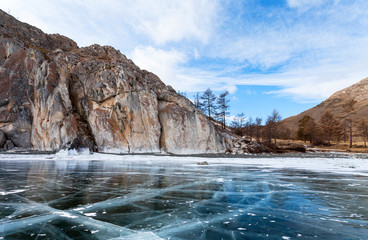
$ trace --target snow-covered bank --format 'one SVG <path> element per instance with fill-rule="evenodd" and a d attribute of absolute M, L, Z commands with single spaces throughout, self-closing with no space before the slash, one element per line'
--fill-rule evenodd
<path fill-rule="evenodd" d="M 230 166 L 245 166 L 262 168 L 287 169 L 298 169 L 315 171 L 320 172 L 327 172 L 362 175 L 368 175 L 368 159 L 351 155 L 344 155 L 337 157 L 329 157 L 316 155 L 315 157 L 310 157 L 306 158 L 298 156 L 292 157 L 284 157 L 281 155 L 262 157 L 261 156 L 245 158 L 223 158 L 225 157 L 213 158 L 194 157 L 155 155 L 122 155 L 95 153 L 89 153 L 89 151 L 67 151 L 63 150 L 55 154 L 0 154 L 0 161 L 37 161 L 42 160 L 57 161 L 58 165 L 62 165 L 67 161 L 74 161 L 79 162 L 88 161 L 139 162 L 143 164 L 152 165 L 159 163 L 183 165 L 192 165 L 197 167 Z M 208 163 L 208 166 L 199 164 L 205 161 Z"/>

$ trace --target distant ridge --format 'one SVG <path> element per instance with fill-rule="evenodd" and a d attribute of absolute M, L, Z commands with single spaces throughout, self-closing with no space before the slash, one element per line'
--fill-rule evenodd
<path fill-rule="evenodd" d="M 328 110 L 338 119 L 342 121 L 346 118 L 346 114 L 344 111 L 344 105 L 349 103 L 353 103 L 354 112 L 355 112 L 352 116 L 352 120 L 356 122 L 362 118 L 368 118 L 368 78 L 366 78 L 353 85 L 339 91 L 333 94 L 327 99 L 318 105 L 299 114 L 285 119 L 281 123 L 282 126 L 289 129 L 294 136 L 297 132 L 299 121 L 303 116 L 308 115 L 314 118 L 315 121 L 318 122 L 323 113 Z"/>

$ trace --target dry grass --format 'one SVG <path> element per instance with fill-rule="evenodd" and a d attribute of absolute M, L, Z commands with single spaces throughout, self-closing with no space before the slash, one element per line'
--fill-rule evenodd
<path fill-rule="evenodd" d="M 353 146 L 351 149 L 348 142 L 345 143 L 343 142 L 335 143 L 337 142 L 331 142 L 331 146 L 314 146 L 307 141 L 308 142 L 306 142 L 299 140 L 288 140 L 278 139 L 277 141 L 278 145 L 296 144 L 300 144 L 307 145 L 309 149 L 310 148 L 313 148 L 318 149 L 322 151 L 340 151 L 345 152 L 364 153 L 368 153 L 368 148 L 364 148 L 364 143 L 363 141 L 359 141 L 353 142 Z M 367 141 L 367 145 L 368 147 L 368 143 Z"/>

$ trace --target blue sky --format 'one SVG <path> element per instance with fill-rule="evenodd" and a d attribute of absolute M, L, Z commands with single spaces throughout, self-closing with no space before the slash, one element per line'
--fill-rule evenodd
<path fill-rule="evenodd" d="M 80 47 L 95 43 L 112 46 L 118 49 L 142 68 L 155 73 L 167 84 L 171 85 L 177 90 L 187 92 L 188 98 L 209 87 L 218 93 L 227 90 L 231 93 L 231 116 L 243 111 L 246 116 L 260 116 L 265 118 L 275 107 L 284 118 L 297 114 L 317 104 L 328 97 L 334 92 L 355 83 L 368 76 L 368 1 L 364 0 L 213 0 L 91 0 L 87 1 L 67 0 L 52 1 L 46 0 L 1 0 L 0 7 L 20 20 L 38 27 L 48 33 L 59 33 L 74 39 Z"/>

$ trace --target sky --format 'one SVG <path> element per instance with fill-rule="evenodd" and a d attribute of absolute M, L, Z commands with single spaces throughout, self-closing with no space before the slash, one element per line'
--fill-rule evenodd
<path fill-rule="evenodd" d="M 113 46 L 135 62 L 141 68 L 152 72 L 159 76 L 163 82 L 182 92 L 189 98 L 210 88 L 217 94 L 229 91 L 231 117 L 242 112 L 248 117 L 261 117 L 265 119 L 275 108 L 285 118 L 299 113 L 318 104 L 335 92 L 351 85 L 368 76 L 368 1 L 364 0 L 187 0 L 60 0 L 56 1 L 42 0 L 0 0 L 0 8 L 22 21 L 35 26 L 47 33 L 60 33 L 76 41 L 80 47 L 96 44 Z"/>

